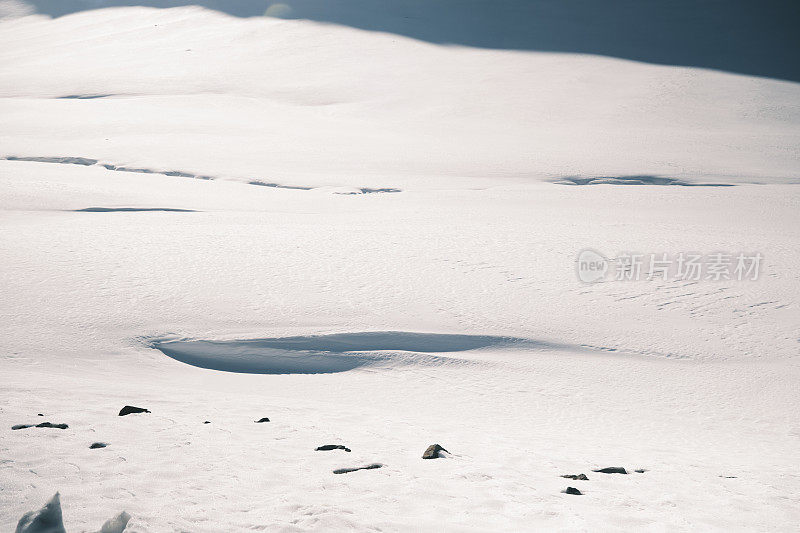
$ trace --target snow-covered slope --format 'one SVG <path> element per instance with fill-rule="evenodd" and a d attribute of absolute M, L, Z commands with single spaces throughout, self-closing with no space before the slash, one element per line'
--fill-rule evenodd
<path fill-rule="evenodd" d="M 109 3 L 4 1 L 0 29 L 0 215 L 0 531 L 10 530 L 59 491 L 66 531 L 95 531 L 112 516 L 131 516 L 126 532 L 292 531 L 793 530 L 800 519 L 798 384 L 800 241 L 800 83 L 692 67 L 659 65 L 599 55 L 445 45 L 316 21 L 237 17 L 200 7 L 86 9 Z M 603 253 L 759 252 L 764 257 L 758 280 L 661 279 L 583 284 L 574 271 L 578 252 L 589 247 Z M 447 458 L 425 461 L 421 453 L 435 442 L 451 452 Z M 152 413 L 116 416 L 124 404 L 145 407 Z M 628 476 L 591 472 L 606 466 L 625 466 Z M 336 470 L 376 464 L 382 467 L 334 475 Z M 266 4 L 230 2 L 228 12 Z M 59 8 L 67 16 L 22 15 Z M 325 444 L 343 444 L 351 450 L 315 451 Z M 581 489 L 582 497 L 562 493 L 568 485 Z M 558 477 L 583 472 L 589 481 Z M 70 427 L 36 427 L 41 421 Z"/>
<path fill-rule="evenodd" d="M 59 18 L 30 17 L 3 22 L 0 47 L 0 156 L 78 156 L 137 166 L 159 166 L 244 180 L 268 172 L 266 179 L 306 184 L 402 186 L 405 179 L 431 183 L 441 176 L 548 178 L 576 175 L 654 174 L 701 181 L 796 182 L 800 115 L 800 84 L 683 67 L 659 66 L 599 56 L 443 47 L 402 37 L 304 21 L 259 18 L 241 19 L 193 7 L 164 10 L 127 7 L 83 12 Z"/>

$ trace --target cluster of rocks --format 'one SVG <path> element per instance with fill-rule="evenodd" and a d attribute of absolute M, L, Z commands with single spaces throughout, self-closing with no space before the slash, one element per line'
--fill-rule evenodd
<path fill-rule="evenodd" d="M 598 469 L 592 470 L 594 472 L 608 474 L 623 474 L 627 475 L 628 471 L 623 467 L 606 467 Z M 562 475 L 560 477 L 575 480 L 588 481 L 589 479 L 585 474 L 581 473 L 582 474 L 570 474 Z M 582 492 L 576 488 L 572 487 L 567 487 L 563 492 L 572 495 L 582 495 Z M 646 469 L 636 469 L 635 472 L 639 473 L 643 473 L 647 471 Z"/>

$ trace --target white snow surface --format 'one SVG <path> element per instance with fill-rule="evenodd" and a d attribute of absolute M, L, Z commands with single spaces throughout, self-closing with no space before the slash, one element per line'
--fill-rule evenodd
<path fill-rule="evenodd" d="M 94 9 L 54 19 L 33 13 L 22 0 L 0 6 L 0 134 L 0 531 L 12 531 L 21 517 L 59 492 L 66 531 L 92 531 L 124 509 L 131 515 L 125 532 L 310 531 L 794 531 L 800 521 L 800 310 L 800 83 L 693 68 L 655 65 L 599 56 L 446 46 L 319 22 L 233 17 L 199 7 Z M 650 252 L 760 252 L 765 259 L 757 281 L 647 281 L 580 283 L 573 261 L 583 249 Z M 718 187 L 552 183 L 567 178 L 631 177 L 733 185 Z M 420 455 L 435 442 L 452 453 L 426 462 Z M 70 424 L 68 429 L 10 427 L 44 421 Z M 375 463 L 384 467 L 334 476 L 333 470 Z M 590 470 L 623 465 L 630 475 L 605 475 Z M 117 417 L 124 404 L 153 412 Z M 314 451 L 324 444 L 342 444 L 353 450 Z M 581 473 L 590 481 L 566 480 L 559 475 Z M 584 496 L 562 494 L 567 485 L 579 488 Z"/>

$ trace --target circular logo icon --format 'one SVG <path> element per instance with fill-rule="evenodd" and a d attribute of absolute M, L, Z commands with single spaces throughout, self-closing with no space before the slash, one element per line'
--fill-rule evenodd
<path fill-rule="evenodd" d="M 579 252 L 576 262 L 576 271 L 578 279 L 585 283 L 593 283 L 601 281 L 604 279 L 609 269 L 609 260 L 597 251 L 590 249 L 585 249 Z"/>

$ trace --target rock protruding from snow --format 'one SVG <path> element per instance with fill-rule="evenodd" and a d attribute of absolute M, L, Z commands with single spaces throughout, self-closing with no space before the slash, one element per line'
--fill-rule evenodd
<path fill-rule="evenodd" d="M 17 430 L 30 428 L 34 427 L 39 428 L 47 428 L 64 429 L 68 429 L 69 425 L 61 423 L 57 424 L 54 424 L 50 422 L 44 422 L 36 425 L 30 424 L 20 424 L 12 426 L 11 430 Z"/>
<path fill-rule="evenodd" d="M 270 422 L 270 420 L 268 417 L 264 417 L 256 421 L 254 422 L 256 423 L 261 423 Z"/>
<path fill-rule="evenodd" d="M 90 445 L 90 449 L 95 449 L 104 448 L 108 446 L 108 444 L 103 442 L 95 442 Z"/>
<path fill-rule="evenodd" d="M 351 450 L 345 446 L 343 445 L 336 445 L 328 444 L 330 445 L 325 445 L 317 447 L 314 451 L 329 451 L 339 449 L 343 450 L 346 452 L 351 452 Z"/>
<path fill-rule="evenodd" d="M 565 491 L 563 491 L 567 494 L 574 495 L 582 495 L 582 492 L 576 488 L 572 487 L 567 487 Z"/>
<path fill-rule="evenodd" d="M 126 405 L 119 412 L 118 416 L 125 416 L 130 414 L 143 413 L 148 413 L 152 412 L 147 409 L 142 408 L 128 405 Z"/>
<path fill-rule="evenodd" d="M 447 453 L 449 454 L 450 452 L 438 444 L 431 444 L 425 451 L 422 457 L 424 459 L 432 459 L 445 457 L 441 455 L 441 452 Z"/>
<path fill-rule="evenodd" d="M 98 533 L 123 533 L 126 528 L 129 521 L 130 521 L 131 517 L 127 512 L 123 511 L 121 513 L 105 522 Z"/>
<path fill-rule="evenodd" d="M 360 470 L 365 470 L 382 468 L 385 465 L 378 463 L 373 463 L 363 466 L 357 467 L 343 468 L 337 469 L 332 472 L 335 474 L 341 474 L 353 472 Z"/>
<path fill-rule="evenodd" d="M 57 492 L 45 506 L 36 511 L 31 511 L 25 514 L 19 521 L 16 529 L 16 533 L 66 533 L 63 524 L 59 493 Z"/>
<path fill-rule="evenodd" d="M 593 472 L 603 473 L 610 474 L 628 474 L 625 468 L 621 467 L 607 467 L 605 468 L 593 470 Z"/>
<path fill-rule="evenodd" d="M 582 474 L 574 475 L 563 475 L 560 477 L 575 480 L 588 480 L 588 478 L 585 474 L 581 473 Z"/>
<path fill-rule="evenodd" d="M 64 429 L 68 429 L 68 425 L 64 423 L 60 423 L 54 424 L 50 422 L 45 422 L 38 424 L 34 427 L 41 428 L 47 428 Z"/>

